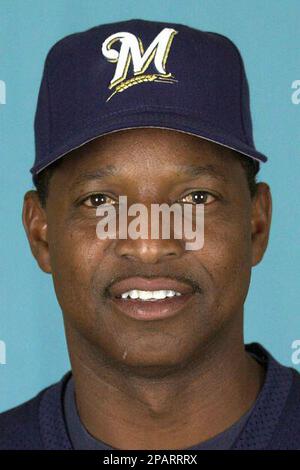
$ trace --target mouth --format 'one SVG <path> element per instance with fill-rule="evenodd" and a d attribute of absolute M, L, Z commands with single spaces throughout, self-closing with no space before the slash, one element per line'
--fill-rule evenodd
<path fill-rule="evenodd" d="M 187 284 L 164 278 L 149 279 L 139 278 L 129 278 L 113 285 L 110 290 L 110 299 L 120 312 L 132 318 L 140 320 L 158 320 L 170 317 L 178 314 L 181 310 L 193 296 L 195 292 L 192 287 Z"/>

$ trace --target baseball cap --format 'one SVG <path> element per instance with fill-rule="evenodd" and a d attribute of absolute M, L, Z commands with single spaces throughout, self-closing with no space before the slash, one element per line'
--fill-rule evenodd
<path fill-rule="evenodd" d="M 133 19 L 124 21 L 100 25 L 79 33 L 72 34 L 58 41 L 47 54 L 39 92 L 34 124 L 35 130 L 35 161 L 31 171 L 33 178 L 44 169 L 71 151 L 105 134 L 127 129 L 152 127 L 179 131 L 200 137 L 236 151 L 257 161 L 264 162 L 268 159 L 254 147 L 248 83 L 241 54 L 233 42 L 221 34 L 203 31 L 181 24 Z"/>

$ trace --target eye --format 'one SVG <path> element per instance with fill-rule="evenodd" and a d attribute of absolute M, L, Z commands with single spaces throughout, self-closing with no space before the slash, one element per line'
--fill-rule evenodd
<path fill-rule="evenodd" d="M 210 193 L 206 191 L 193 191 L 187 195 L 182 198 L 182 201 L 186 203 L 199 204 L 209 204 L 214 201 L 216 197 Z"/>
<path fill-rule="evenodd" d="M 107 195 L 100 193 L 97 194 L 93 194 L 84 199 L 82 202 L 85 206 L 95 208 L 101 205 L 107 204 L 111 204 L 111 203 L 115 204 L 115 201 Z"/>

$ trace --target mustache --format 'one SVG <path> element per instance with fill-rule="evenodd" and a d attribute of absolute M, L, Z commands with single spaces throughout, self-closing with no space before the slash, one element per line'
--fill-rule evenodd
<path fill-rule="evenodd" d="M 170 273 L 161 272 L 157 272 L 153 274 L 146 273 L 139 270 L 139 271 L 132 272 L 128 273 L 128 270 L 126 275 L 114 275 L 104 289 L 103 292 L 104 297 L 109 297 L 110 287 L 115 283 L 134 277 L 141 277 L 150 280 L 158 278 L 163 278 L 184 283 L 190 286 L 194 293 L 201 293 L 202 289 L 197 281 L 189 276 L 185 275 L 170 275 Z"/>

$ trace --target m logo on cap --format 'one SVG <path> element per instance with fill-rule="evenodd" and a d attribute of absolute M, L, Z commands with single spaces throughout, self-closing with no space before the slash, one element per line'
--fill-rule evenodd
<path fill-rule="evenodd" d="M 145 52 L 144 51 L 141 39 L 128 32 L 119 32 L 111 35 L 102 43 L 102 52 L 105 58 L 110 62 L 117 63 L 114 75 L 109 85 L 109 89 L 116 87 L 113 93 L 108 97 L 107 102 L 116 92 L 121 92 L 130 87 L 145 82 L 162 82 L 172 83 L 176 82 L 172 74 L 166 72 L 166 63 L 173 39 L 177 31 L 171 28 L 164 28 L 154 39 Z M 143 74 L 153 60 L 157 73 Z M 130 62 L 132 62 L 134 77 L 126 80 Z M 121 43 L 120 50 L 118 51 L 110 47 L 119 40 Z"/>

